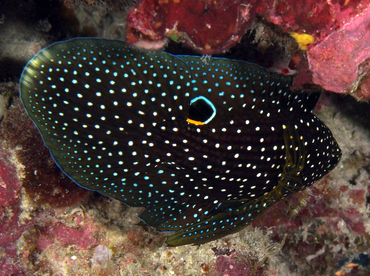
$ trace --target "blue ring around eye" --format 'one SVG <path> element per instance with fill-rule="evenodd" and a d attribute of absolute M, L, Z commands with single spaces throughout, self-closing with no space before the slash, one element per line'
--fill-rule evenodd
<path fill-rule="evenodd" d="M 204 101 L 211 107 L 213 112 L 211 116 L 205 121 L 200 123 L 205 124 L 207 124 L 215 117 L 216 113 L 216 109 L 213 103 L 209 100 L 203 96 L 199 96 L 195 98 L 190 101 L 190 105 L 194 103 L 199 100 L 203 100 Z"/>

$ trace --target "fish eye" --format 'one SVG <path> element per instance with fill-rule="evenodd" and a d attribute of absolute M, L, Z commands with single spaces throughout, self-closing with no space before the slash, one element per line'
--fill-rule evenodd
<path fill-rule="evenodd" d="M 203 96 L 200 96 L 195 98 L 190 101 L 190 105 L 188 117 L 187 119 L 188 123 L 197 125 L 201 125 L 208 124 L 214 118 L 216 114 L 216 110 L 215 107 L 212 102 Z"/>

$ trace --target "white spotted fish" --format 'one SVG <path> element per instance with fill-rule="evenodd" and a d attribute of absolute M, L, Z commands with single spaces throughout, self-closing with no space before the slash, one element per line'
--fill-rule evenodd
<path fill-rule="evenodd" d="M 89 38 L 78 38 L 53 44 L 37 53 L 25 67 L 20 82 L 20 95 L 26 110 L 38 128 L 55 161 L 64 172 L 79 185 L 134 206 L 147 207 L 140 217 L 146 224 L 156 227 L 160 231 L 174 231 L 167 241 L 168 245 L 201 244 L 241 230 L 272 205 L 289 194 L 305 189 L 333 169 L 340 158 L 341 152 L 330 130 L 311 112 L 320 94 L 308 94 L 301 91 L 291 91 L 291 77 L 268 72 L 259 66 L 241 61 L 213 57 L 205 62 L 195 56 L 175 56 L 167 53 L 142 51 L 126 45 L 123 41 Z"/>

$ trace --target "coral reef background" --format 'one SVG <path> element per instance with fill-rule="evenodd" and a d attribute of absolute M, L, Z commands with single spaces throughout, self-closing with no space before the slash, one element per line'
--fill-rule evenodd
<path fill-rule="evenodd" d="M 358 99 L 370 98 L 368 86 L 368 68 L 370 33 L 370 1 L 289 1 L 196 1 L 169 0 L 165 1 L 105 1 L 9 0 L 0 2 L 0 147 L 0 275 L 257 275 L 370 275 L 370 223 L 369 214 L 370 192 L 370 103 Z M 78 36 L 94 36 L 123 39 L 149 49 L 164 49 L 172 53 L 207 54 L 247 60 L 285 74 L 297 74 L 296 85 L 309 89 L 317 89 L 317 85 L 337 93 L 324 92 L 314 112 L 331 129 L 343 152 L 342 160 L 335 170 L 305 191 L 275 205 L 251 226 L 236 234 L 199 246 L 186 246 L 171 248 L 164 245 L 166 234 L 156 232 L 153 228 L 139 226 L 137 216 L 143 210 L 128 207 L 119 202 L 81 188 L 67 178 L 55 165 L 35 127 L 26 114 L 18 98 L 18 81 L 24 65 L 37 51 L 53 42 Z M 292 33 L 309 35 L 291 37 Z"/>

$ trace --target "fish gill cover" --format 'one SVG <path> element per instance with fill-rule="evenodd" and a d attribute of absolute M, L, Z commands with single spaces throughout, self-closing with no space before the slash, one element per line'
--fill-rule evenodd
<path fill-rule="evenodd" d="M 35 123 L 58 166 L 79 185 L 119 200 L 131 206 L 147 207 L 139 218 L 160 231 L 175 231 L 167 240 L 168 245 L 201 244 L 241 230 L 268 208 L 291 193 L 303 190 L 332 170 L 340 160 L 341 152 L 330 131 L 312 112 L 320 93 L 291 92 L 291 77 L 268 72 L 260 66 L 240 61 L 217 58 L 205 60 L 195 56 L 176 56 L 163 52 L 149 52 L 130 47 L 121 41 L 89 38 L 79 38 L 53 44 L 37 53 L 24 69 L 20 83 L 21 99 L 29 115 Z"/>

